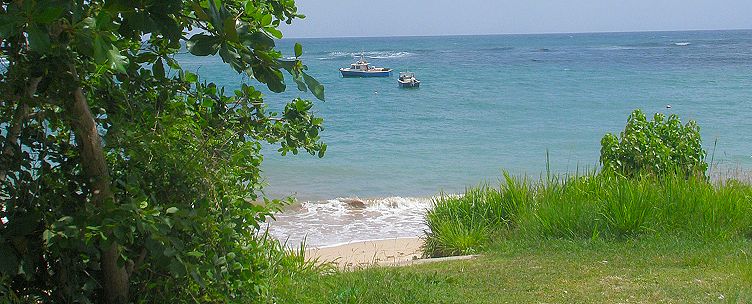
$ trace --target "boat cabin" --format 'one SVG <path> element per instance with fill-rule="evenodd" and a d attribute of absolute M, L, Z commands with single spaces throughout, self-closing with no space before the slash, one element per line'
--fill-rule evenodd
<path fill-rule="evenodd" d="M 415 77 L 413 72 L 400 72 L 399 77 L 399 79 L 406 79 L 415 78 Z"/>
<path fill-rule="evenodd" d="M 367 71 L 371 68 L 370 67 L 369 63 L 361 59 L 357 62 L 352 64 L 351 65 L 350 69 L 352 70 Z"/>

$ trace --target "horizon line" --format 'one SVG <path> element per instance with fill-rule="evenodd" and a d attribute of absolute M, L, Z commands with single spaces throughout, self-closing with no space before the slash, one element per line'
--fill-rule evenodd
<path fill-rule="evenodd" d="M 581 34 L 606 34 L 629 33 L 648 33 L 671 32 L 696 32 L 719 31 L 745 31 L 752 30 L 752 28 L 726 28 L 722 29 L 693 29 L 671 30 L 635 30 L 613 31 L 593 31 L 571 32 L 561 31 L 563 32 L 542 32 L 520 33 L 492 33 L 470 34 L 443 34 L 421 35 L 396 35 L 386 36 L 382 35 L 364 36 L 325 36 L 303 37 L 284 37 L 281 39 L 322 39 L 345 38 L 398 38 L 421 37 L 446 37 L 469 36 L 505 36 L 528 35 L 546 35 Z"/>

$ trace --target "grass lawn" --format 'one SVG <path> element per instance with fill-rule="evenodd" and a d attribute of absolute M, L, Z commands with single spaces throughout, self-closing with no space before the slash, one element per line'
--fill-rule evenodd
<path fill-rule="evenodd" d="M 419 265 L 399 268 L 373 268 L 359 271 L 299 277 L 287 282 L 281 282 L 276 288 L 278 303 L 660 303 L 752 303 L 752 241 L 739 239 L 733 240 L 701 240 L 690 238 L 652 236 L 648 239 L 631 239 L 626 241 L 604 240 L 539 240 L 515 239 L 494 243 L 479 259 Z"/>

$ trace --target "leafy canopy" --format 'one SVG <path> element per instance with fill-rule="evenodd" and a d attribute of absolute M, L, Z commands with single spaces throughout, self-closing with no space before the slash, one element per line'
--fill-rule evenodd
<path fill-rule="evenodd" d="M 283 105 L 270 105 L 252 83 L 265 84 L 273 93 L 286 90 L 283 72 L 287 72 L 300 91 L 308 91 L 323 101 L 324 90 L 299 59 L 304 49 L 297 43 L 292 51 L 297 59 L 284 60 L 274 41 L 282 36 L 278 25 L 301 17 L 293 0 L 4 0 L 0 6 L 0 47 L 7 62 L 0 69 L 0 219 L 0 302 L 252 302 L 269 296 L 269 283 L 296 264 L 286 260 L 283 247 L 258 233 L 262 223 L 284 202 L 262 196 L 261 145 L 265 142 L 278 145 L 280 154 L 305 152 L 323 157 L 326 149 L 319 136 L 324 120 L 312 114 L 313 102 L 297 98 Z M 195 56 L 219 56 L 232 70 L 247 75 L 250 80 L 229 91 L 181 67 L 174 55 L 186 51 Z"/>

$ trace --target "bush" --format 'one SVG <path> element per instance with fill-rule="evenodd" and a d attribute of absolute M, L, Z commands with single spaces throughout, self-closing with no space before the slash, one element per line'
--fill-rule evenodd
<path fill-rule="evenodd" d="M 699 126 L 692 120 L 683 126 L 677 115 L 670 115 L 667 120 L 663 114 L 656 113 L 652 121 L 648 121 L 645 114 L 639 108 L 629 116 L 625 130 L 621 133 L 620 138 L 610 133 L 605 135 L 601 141 L 601 155 L 600 160 L 604 171 L 613 171 L 631 177 L 642 174 L 661 175 L 675 171 L 687 175 L 704 176 L 708 166 L 705 160 L 706 152 L 702 149 L 700 131 Z"/>

